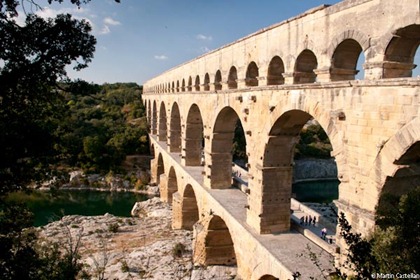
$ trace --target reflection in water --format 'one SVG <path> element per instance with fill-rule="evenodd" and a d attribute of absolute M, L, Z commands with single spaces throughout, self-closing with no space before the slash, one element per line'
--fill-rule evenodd
<path fill-rule="evenodd" d="M 130 212 L 135 202 L 139 201 L 143 201 L 147 199 L 146 195 L 130 193 L 131 192 L 106 192 L 78 190 L 76 191 L 33 191 L 30 195 L 22 193 L 12 193 L 9 198 L 11 200 L 25 203 L 28 207 L 35 215 L 34 225 L 39 226 L 44 225 L 52 221 L 59 220 L 62 215 L 81 215 L 88 216 L 101 215 L 108 213 L 118 216 L 130 217 Z"/>
<path fill-rule="evenodd" d="M 305 202 L 329 203 L 338 198 L 338 188 L 339 180 L 332 180 L 330 181 L 322 181 L 302 182 L 293 184 L 292 189 L 293 197 L 295 197 L 298 201 Z"/>

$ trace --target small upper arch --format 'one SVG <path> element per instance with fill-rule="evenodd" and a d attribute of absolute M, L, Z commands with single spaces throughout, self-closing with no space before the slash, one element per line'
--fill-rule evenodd
<path fill-rule="evenodd" d="M 318 62 L 314 52 L 308 49 L 305 49 L 300 53 L 295 62 L 294 72 L 293 74 L 294 80 L 294 84 L 313 83 L 316 81 L 316 75 L 315 71 L 318 66 Z"/>
<path fill-rule="evenodd" d="M 274 56 L 271 60 L 268 67 L 267 80 L 267 85 L 279 85 L 284 84 L 284 79 L 283 74 L 285 70 L 283 60 L 278 56 Z"/>
<path fill-rule="evenodd" d="M 248 65 L 246 73 L 245 82 L 246 86 L 258 86 L 259 69 L 258 68 L 257 64 L 253 61 L 248 64 Z"/>

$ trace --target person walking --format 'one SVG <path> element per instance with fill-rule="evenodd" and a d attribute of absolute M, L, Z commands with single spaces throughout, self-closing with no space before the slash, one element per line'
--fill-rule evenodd
<path fill-rule="evenodd" d="M 314 215 L 313 220 L 313 225 L 315 228 L 316 222 L 316 217 Z"/>

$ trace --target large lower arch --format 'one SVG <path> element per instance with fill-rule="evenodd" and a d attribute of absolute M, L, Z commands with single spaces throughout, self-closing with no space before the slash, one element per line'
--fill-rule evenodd
<path fill-rule="evenodd" d="M 275 121 L 270 130 L 268 140 L 264 147 L 264 152 L 262 158 L 262 164 L 255 167 L 253 174 L 259 183 L 255 188 L 251 185 L 251 194 L 249 197 L 249 209 L 247 219 L 248 223 L 252 225 L 262 233 L 269 233 L 286 232 L 290 230 L 290 202 L 292 190 L 293 168 L 295 150 L 295 146 L 299 140 L 299 135 L 303 127 L 313 118 L 310 114 L 304 111 L 294 109 L 285 112 Z"/>
<path fill-rule="evenodd" d="M 386 143 L 376 158 L 371 176 L 375 178 L 378 192 L 378 205 L 380 202 L 382 195 L 389 193 L 396 195 L 401 195 L 406 193 L 410 190 L 420 185 L 420 117 L 418 117 L 407 124 L 391 138 Z"/>
<path fill-rule="evenodd" d="M 156 101 L 153 101 L 153 105 L 151 118 L 150 123 L 151 121 L 151 134 L 156 135 L 157 133 L 157 108 Z"/>
<path fill-rule="evenodd" d="M 226 107 L 221 110 L 216 119 L 211 140 L 211 162 L 209 165 L 206 159 L 206 173 L 210 181 L 207 182 L 211 188 L 220 189 L 225 189 L 231 187 L 232 179 L 232 147 L 235 129 L 237 123 L 239 119 L 238 114 L 230 107 Z"/>
<path fill-rule="evenodd" d="M 181 152 L 181 122 L 179 108 L 177 103 L 174 103 L 172 107 L 171 113 L 170 124 L 169 139 L 168 143 L 169 151 L 172 152 Z"/>
<path fill-rule="evenodd" d="M 173 195 L 178 189 L 178 183 L 177 178 L 174 167 L 171 167 L 168 174 L 167 181 L 162 180 L 160 186 L 160 196 L 161 200 L 170 204 L 172 204 Z"/>
<path fill-rule="evenodd" d="M 194 263 L 198 263 L 204 265 L 236 265 L 236 257 L 233 242 L 228 228 L 223 220 L 220 216 L 214 215 L 216 216 L 211 216 L 210 220 L 203 225 L 195 228 L 196 232 L 196 239 L 193 258 L 194 258 Z"/>
<path fill-rule="evenodd" d="M 182 164 L 186 166 L 197 166 L 201 165 L 202 161 L 203 141 L 203 122 L 200 110 L 196 104 L 193 104 L 190 108 L 187 117 L 186 127 L 185 134 L 185 138 L 183 139 Z"/>
<path fill-rule="evenodd" d="M 196 196 L 194 190 L 190 184 L 187 184 L 184 189 L 183 193 L 176 192 L 173 196 L 172 225 L 172 229 L 181 229 L 192 230 L 194 225 L 199 219 L 199 213 L 197 201 Z"/>

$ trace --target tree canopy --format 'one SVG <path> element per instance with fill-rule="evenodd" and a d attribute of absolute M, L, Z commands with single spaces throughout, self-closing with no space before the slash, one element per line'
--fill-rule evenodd
<path fill-rule="evenodd" d="M 44 19 L 34 14 L 27 14 L 25 23 L 22 27 L 16 23 L 18 5 L 27 3 L 37 5 L 34 0 L 21 1 L 13 0 L 0 0 L 0 128 L 2 132 L 0 139 L 0 195 L 19 188 L 33 179 L 39 179 L 47 172 L 42 168 L 48 166 L 47 159 L 52 150 L 54 136 L 51 132 L 56 124 L 56 118 L 62 110 L 62 97 L 57 90 L 57 82 L 67 78 L 66 66 L 73 64 L 76 71 L 85 68 L 92 59 L 94 54 L 96 41 L 91 33 L 91 26 L 87 21 L 75 19 L 69 14 L 63 14 L 51 19 Z M 80 1 L 70 0 L 74 4 L 78 5 L 89 1 Z M 55 0 L 61 3 L 63 0 Z"/>

